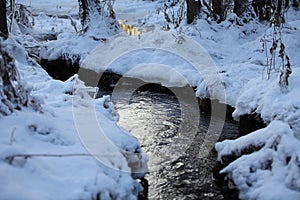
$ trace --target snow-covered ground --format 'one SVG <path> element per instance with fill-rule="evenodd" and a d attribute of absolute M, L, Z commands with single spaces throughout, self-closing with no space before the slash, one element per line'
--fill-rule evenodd
<path fill-rule="evenodd" d="M 24 49 L 17 44 L 14 39 L 20 39 L 22 35 L 17 35 L 6 41 L 9 51 L 13 56 L 22 81 L 31 91 L 31 96 L 41 103 L 42 110 L 38 112 L 26 107 L 20 111 L 16 111 L 10 115 L 0 117 L 1 136 L 0 141 L 0 185 L 0 199 L 7 199 L 111 199 L 136 199 L 138 194 L 143 188 L 133 177 L 142 177 L 147 170 L 147 157 L 142 152 L 137 139 L 117 125 L 117 116 L 108 97 L 104 97 L 91 102 L 95 105 L 96 119 L 107 126 L 101 126 L 104 140 L 93 142 L 98 144 L 97 151 L 91 151 L 89 143 L 82 142 L 88 132 L 98 133 L 97 129 L 78 133 L 78 129 L 90 124 L 87 117 L 83 122 L 79 116 L 74 121 L 74 113 L 75 107 L 85 108 L 84 102 L 74 100 L 74 91 L 79 87 L 85 89 L 83 83 L 75 76 L 64 82 L 52 79 L 41 67 L 28 57 Z M 115 147 L 114 152 L 107 148 L 108 143 Z M 49 19 L 48 17 L 39 15 L 38 19 Z M 52 25 L 48 23 L 43 25 L 48 28 Z M 80 90 L 83 95 L 89 95 Z"/>
<path fill-rule="evenodd" d="M 152 13 L 156 11 L 164 2 L 163 0 L 153 1 L 149 0 L 143 1 L 137 0 L 127 1 L 117 0 L 114 5 L 114 9 L 116 13 L 116 17 L 126 23 L 137 26 L 143 17 Z M 131 4 L 130 5 L 130 6 L 127 5 Z"/>
<path fill-rule="evenodd" d="M 29 0 L 16 0 L 16 3 L 20 3 L 26 6 L 30 9 L 33 14 L 37 15 L 40 13 L 46 13 L 50 15 L 78 15 L 79 6 L 77 0 L 66 0 L 62 1 L 54 0 L 45 0 L 41 1 Z"/>
<path fill-rule="evenodd" d="M 157 29 L 143 35 L 130 37 L 123 34 L 109 38 L 110 35 L 104 35 L 106 42 L 100 42 L 88 37 L 78 37 L 70 25 L 69 30 L 57 31 L 59 40 L 46 43 L 41 52 L 42 58 L 56 59 L 63 53 L 69 53 L 83 56 L 81 62 L 94 61 L 90 58 L 84 60 L 96 46 L 95 51 L 103 49 L 106 60 L 103 65 L 82 65 L 97 71 L 105 70 L 109 64 L 110 69 L 121 74 L 138 77 L 148 81 L 157 81 L 166 85 L 181 86 L 187 83 L 197 88 L 197 95 L 201 97 L 208 97 L 206 86 L 214 85 L 216 76 L 221 80 L 226 96 L 226 103 L 235 107 L 234 117 L 237 119 L 244 114 L 258 113 L 269 126 L 234 141 L 225 141 L 217 144 L 216 148 L 219 154 L 219 160 L 223 156 L 233 152 L 238 154 L 249 145 L 263 145 L 262 149 L 252 154 L 241 157 L 222 171 L 230 174 L 240 191 L 240 197 L 244 199 L 300 199 L 299 173 L 300 139 L 300 86 L 299 82 L 300 70 L 299 50 L 300 46 L 300 15 L 291 8 L 287 16 L 287 22 L 284 26 L 282 36 L 286 47 L 286 51 L 290 58 L 293 72 L 290 78 L 290 83 L 287 89 L 282 89 L 278 83 L 278 73 L 273 72 L 269 81 L 265 71 L 266 60 L 261 41 L 266 33 L 270 33 L 271 29 L 267 25 L 254 21 L 241 25 L 237 25 L 235 15 L 228 16 L 227 20 L 219 24 L 200 19 L 193 25 L 186 25 L 183 20 L 180 34 L 171 32 L 165 33 L 160 30 L 165 24 L 162 13 L 156 10 L 164 1 L 117 0 L 115 4 L 118 19 L 126 21 L 135 25 L 142 25 L 147 27 L 155 25 Z M 30 153 L 46 149 L 58 153 L 66 152 L 79 153 L 85 152 L 83 147 L 79 145 L 79 137 L 72 135 L 75 131 L 72 119 L 70 95 L 65 94 L 66 90 L 72 85 L 71 79 L 65 83 L 52 80 L 40 69 L 34 69 L 39 75 L 34 78 L 27 71 L 24 62 L 19 62 L 18 66 L 26 80 L 32 80 L 34 87 L 33 95 L 46 99 L 44 104 L 45 114 L 37 114 L 32 111 L 19 112 L 0 121 L 5 127 L 6 137 L 1 138 L 3 145 L 8 152 L 2 154 L 7 155 L 19 146 L 26 149 Z M 17 162 L 17 166 L 5 164 L 0 167 L 3 172 L 9 168 L 15 176 L 10 183 L 22 188 L 26 182 L 19 181 L 20 177 L 34 177 L 34 183 L 39 184 L 41 180 L 37 174 L 45 173 L 55 183 L 60 181 L 60 176 L 55 163 L 61 165 L 65 162 L 70 163 L 60 158 L 42 158 L 38 157 Z M 185 54 L 178 54 L 181 44 L 190 45 L 198 44 L 208 52 L 212 59 L 216 70 L 218 74 L 203 81 L 203 75 L 195 70 L 194 62 L 189 62 L 191 58 L 203 59 L 198 55 L 186 58 L 188 53 L 193 54 L 193 50 L 186 49 Z M 72 170 L 66 172 L 65 180 L 71 182 L 74 171 L 86 169 L 77 165 L 84 160 L 89 160 L 83 165 L 91 165 L 94 170 L 80 171 L 89 175 L 83 180 L 79 178 L 78 183 L 68 183 L 69 186 L 80 188 L 80 195 L 90 194 L 96 184 L 85 185 L 89 181 L 93 184 L 97 176 L 98 164 L 91 158 L 70 157 Z M 61 13 L 72 13 L 78 1 L 44 1 L 43 4 L 22 0 L 25 4 L 34 7 L 35 12 L 46 12 L 45 8 L 52 6 L 49 12 Z M 121 184 L 129 191 L 128 187 L 135 184 L 131 177 L 125 174 L 126 178 L 116 181 L 115 176 L 111 177 L 104 171 L 104 176 L 115 184 Z M 57 19 L 40 15 L 33 30 L 37 32 L 52 25 L 41 26 Z M 98 112 L 107 114 L 102 118 L 114 123 L 107 115 L 111 115 L 104 107 Z M 40 121 L 43 117 L 48 119 L 35 128 L 28 128 Z M 10 187 L 7 183 L 3 190 L 7 194 L 11 194 Z M 13 131 L 15 139 L 12 146 L 9 142 Z M 22 121 L 16 125 L 6 126 L 16 120 Z M 169 50 L 175 42 L 179 49 Z M 149 71 L 149 67 L 157 65 L 161 67 Z M 146 46 L 157 50 L 145 49 L 145 41 L 150 41 Z M 61 185 L 57 184 L 57 191 L 63 191 Z M 115 52 L 112 56 L 107 58 L 108 52 Z M 161 69 L 168 69 L 168 77 Z M 264 163 L 271 161 L 270 166 L 265 167 Z M 122 191 L 113 191 L 117 194 L 126 194 Z M 62 30 L 62 24 L 54 30 Z M 137 141 L 128 136 L 134 143 L 138 145 Z M 123 179 L 132 183 L 125 185 Z M 143 70 L 139 66 L 149 66 Z M 39 191 L 47 190 L 43 186 Z M 42 135 L 45 131 L 52 133 Z M 40 143 L 47 146 L 42 148 Z M 138 47 L 138 52 L 133 49 Z M 72 124 L 71 128 L 66 124 Z M 15 151 L 19 153 L 24 150 Z M 53 85 L 47 90 L 49 85 Z"/>
<path fill-rule="evenodd" d="M 299 140 L 295 139 L 293 130 L 285 123 L 274 119 L 266 128 L 254 132 L 244 137 L 231 141 L 228 140 L 217 144 L 216 149 L 219 153 L 219 159 L 221 160 L 222 156 L 231 155 L 239 156 L 243 150 L 246 150 L 249 146 L 256 147 L 264 146 L 261 149 L 250 154 L 242 156 L 223 169 L 221 173 L 228 173 L 229 178 L 233 179 L 240 192 L 240 199 L 260 199 L 264 200 L 275 199 L 281 200 L 286 199 L 296 200 L 300 198 L 300 183 L 299 162 L 300 144 Z"/>
<path fill-rule="evenodd" d="M 157 28 L 139 36 L 127 36 L 123 33 L 113 37 L 106 36 L 106 42 L 100 43 L 88 37 L 85 38 L 76 36 L 72 33 L 65 33 L 58 35 L 58 41 L 49 42 L 42 48 L 41 53 L 42 58 L 56 59 L 63 54 L 70 54 L 81 55 L 81 62 L 83 62 L 93 49 L 97 47 L 99 51 L 113 50 L 113 54 L 122 52 L 119 56 L 112 55 L 111 63 L 104 63 L 111 66 L 99 66 L 92 69 L 98 71 L 109 68 L 118 73 L 123 74 L 137 65 L 162 64 L 169 66 L 185 77 L 191 86 L 198 87 L 197 96 L 206 97 L 206 88 L 202 86 L 201 80 L 203 75 L 195 72 L 196 66 L 191 65 L 190 60 L 186 58 L 188 53 L 192 48 L 178 55 L 178 50 L 180 46 L 166 52 L 158 51 L 147 53 L 145 49 L 149 47 L 159 49 L 166 46 L 171 47 L 172 43 L 181 42 L 187 46 L 194 42 L 201 48 L 208 52 L 216 67 L 224 83 L 227 98 L 226 103 L 235 107 L 237 100 L 244 90 L 250 87 L 246 84 L 251 80 L 259 77 L 266 79 L 265 69 L 266 61 L 265 55 L 262 50 L 261 40 L 266 30 L 266 24 L 262 24 L 258 22 L 251 22 L 242 26 L 235 25 L 236 15 L 229 16 L 227 20 L 220 24 L 213 22 L 210 24 L 205 20 L 198 20 L 196 24 L 192 25 L 185 25 L 183 21 L 181 33 L 168 32 L 164 33 L 160 30 L 164 24 L 162 19 L 161 13 L 157 14 L 156 11 L 160 1 L 151 3 L 147 1 L 117 1 L 115 4 L 117 11 L 130 14 L 136 10 L 144 3 L 152 6 L 146 6 L 142 11 L 147 7 L 148 17 L 143 17 L 135 16 L 131 19 L 136 22 L 147 19 L 145 26 L 147 27 L 155 25 Z M 292 19 L 284 31 L 283 37 L 287 47 L 287 51 L 293 63 L 293 67 L 298 67 L 297 58 L 297 49 L 299 45 L 299 32 L 297 22 L 298 18 L 295 12 L 291 12 L 289 17 Z M 155 80 L 168 79 L 171 75 L 167 77 L 162 74 L 159 70 L 153 70 L 149 79 Z M 174 38 L 173 41 L 158 35 L 168 34 Z M 151 39 L 151 33 L 154 37 L 161 37 L 158 43 Z M 139 51 L 133 51 L 131 46 L 135 46 L 138 42 Z M 135 74 L 147 76 L 149 73 L 146 69 L 144 73 L 140 72 Z M 129 10 L 124 8 L 129 3 L 138 7 L 131 6 Z M 201 57 L 198 55 L 198 62 L 202 62 Z M 170 85 L 176 85 L 170 79 Z M 178 82 L 178 86 L 182 86 L 182 82 Z M 190 39 L 184 42 L 186 36 Z M 89 66 L 82 66 L 89 68 Z"/>

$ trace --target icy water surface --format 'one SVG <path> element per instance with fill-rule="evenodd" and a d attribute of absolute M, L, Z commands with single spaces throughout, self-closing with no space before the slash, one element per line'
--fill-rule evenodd
<path fill-rule="evenodd" d="M 223 197 L 213 181 L 212 174 L 212 169 L 215 163 L 216 157 L 216 153 L 210 149 L 208 155 L 204 154 L 200 148 L 206 133 L 208 125 L 211 119 L 215 124 L 221 119 L 214 119 L 202 113 L 198 124 L 182 124 L 182 109 L 186 109 L 191 113 L 184 117 L 191 118 L 190 122 L 194 122 L 193 117 L 197 116 L 198 109 L 190 105 L 188 101 L 180 105 L 176 97 L 167 93 L 153 92 L 145 90 L 139 90 L 130 95 L 126 89 L 114 91 L 113 99 L 117 111 L 120 115 L 119 125 L 132 132 L 138 139 L 142 146 L 144 152 L 148 153 L 149 159 L 149 174 L 145 177 L 149 182 L 149 190 L 148 199 L 223 199 Z M 228 138 L 233 137 L 238 133 L 238 126 L 226 120 L 225 125 L 224 132 Z M 188 120 L 183 123 L 189 123 Z M 128 95 L 132 96 L 128 99 Z M 186 128 L 179 128 L 183 126 Z"/>

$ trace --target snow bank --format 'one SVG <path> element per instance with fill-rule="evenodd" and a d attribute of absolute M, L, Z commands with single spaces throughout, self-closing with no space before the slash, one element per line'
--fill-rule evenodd
<path fill-rule="evenodd" d="M 260 78 L 253 79 L 246 84 L 244 90 L 236 102 L 236 109 L 233 115 L 236 119 L 245 114 L 249 114 L 253 112 L 260 114 L 263 120 L 268 123 L 274 120 L 280 120 L 289 124 L 293 130 L 296 137 L 300 138 L 300 95 L 299 97 L 300 85 L 299 79 L 300 73 L 300 64 L 297 53 L 300 46 L 300 20 L 296 20 L 286 24 L 283 30 L 283 37 L 287 53 L 291 60 L 292 69 L 293 71 L 289 79 L 289 86 L 286 88 L 280 88 L 277 73 L 271 73 L 271 80 Z"/>
<path fill-rule="evenodd" d="M 15 54 L 17 67 L 24 82 L 31 88 L 31 95 L 40 101 L 42 107 L 41 112 L 36 112 L 29 108 L 21 111 L 16 111 L 9 116 L 1 118 L 0 123 L 1 130 L 0 143 L 0 171 L 1 177 L 0 182 L 1 186 L 0 191 L 2 199 L 95 199 L 99 197 L 103 199 L 136 199 L 143 186 L 133 179 L 131 173 L 140 172 L 139 176 L 144 175 L 147 159 L 141 152 L 137 139 L 127 132 L 117 126 L 112 105 L 108 98 L 98 99 L 95 103 L 98 120 L 107 124 L 103 129 L 107 138 L 120 149 L 121 160 L 105 165 L 94 158 L 86 149 L 82 143 L 75 127 L 73 116 L 73 86 L 78 80 L 76 76 L 64 82 L 51 79 L 42 68 L 26 57 L 25 51 L 17 47 L 12 49 Z M 101 154 L 105 157 L 109 157 L 110 152 L 103 148 Z M 121 166 L 122 172 L 112 166 Z M 127 157 L 126 152 L 131 154 Z"/>
<path fill-rule="evenodd" d="M 193 87 L 197 87 L 196 95 L 202 98 L 209 97 L 212 99 L 217 99 L 222 102 L 226 103 L 224 86 L 217 68 L 211 58 L 204 49 L 200 45 L 189 38 L 174 31 L 162 31 L 157 29 L 136 37 L 130 37 L 125 34 L 120 34 L 110 38 L 102 45 L 98 45 L 83 62 L 81 66 L 83 68 L 90 69 L 101 73 L 107 70 L 128 77 L 132 77 L 144 80 L 144 81 L 154 83 L 160 83 L 165 86 L 175 86 L 180 87 L 188 85 Z"/>
<path fill-rule="evenodd" d="M 86 34 L 80 35 L 68 32 L 62 33 L 57 35 L 57 40 L 47 42 L 41 46 L 40 53 L 40 59 L 53 60 L 64 58 L 63 59 L 69 60 L 74 63 L 78 62 L 82 62 L 97 45 L 104 45 L 101 43 L 113 34 L 109 31 L 105 31 L 105 28 L 102 28 L 103 31 L 97 32 L 90 31 Z"/>
<path fill-rule="evenodd" d="M 47 12 L 48 14 L 55 15 L 63 15 L 67 14 L 74 15 L 78 15 L 79 6 L 78 5 L 78 1 L 76 0 L 52 1 L 54 0 L 33 1 L 31 0 L 16 0 L 16 3 L 20 3 L 30 8 L 31 12 L 35 13 L 33 14 L 38 14 L 42 12 Z"/>
<path fill-rule="evenodd" d="M 157 1 L 129 1 L 119 0 L 114 2 L 114 9 L 116 13 L 117 20 L 121 20 L 128 24 L 135 25 L 136 25 L 140 24 L 143 17 L 148 14 L 153 13 L 165 2 L 161 0 Z M 128 6 L 129 4 L 130 2 L 130 6 Z"/>
<path fill-rule="evenodd" d="M 300 114 L 299 109 L 300 103 L 299 98 L 300 84 L 299 80 L 300 72 L 300 63 L 297 54 L 300 45 L 299 34 L 299 20 L 296 19 L 292 10 L 288 13 L 292 16 L 292 21 L 285 24 L 282 33 L 283 41 L 286 47 L 286 51 L 292 61 L 292 68 L 293 72 L 289 79 L 289 86 L 285 88 L 280 87 L 278 79 L 278 69 L 274 70 L 272 74 L 270 80 L 266 80 L 266 75 L 263 69 L 266 65 L 266 60 L 261 49 L 259 49 L 259 40 L 263 37 L 264 33 L 260 32 L 254 41 L 247 41 L 245 44 L 237 45 L 243 48 L 232 49 L 232 52 L 241 51 L 238 57 L 231 57 L 227 61 L 226 50 L 222 57 L 214 57 L 217 63 L 221 64 L 220 68 L 225 69 L 228 73 L 225 79 L 226 88 L 230 87 L 239 91 L 235 97 L 235 110 L 232 116 L 236 119 L 243 115 L 255 113 L 259 114 L 266 123 L 269 124 L 266 128 L 259 130 L 232 141 L 227 140 L 216 144 L 215 147 L 218 152 L 218 158 L 221 162 L 223 157 L 229 156 L 240 157 L 220 171 L 227 175 L 227 179 L 232 179 L 239 191 L 240 199 L 300 199 L 299 167 L 300 145 L 299 139 L 300 127 Z M 225 68 L 227 62 L 232 69 Z M 235 87 L 242 84 L 239 84 L 244 80 L 242 87 Z M 244 66 L 242 68 L 237 68 L 238 65 Z M 236 61 L 237 64 L 229 64 Z M 229 96 L 235 93 L 229 92 Z M 236 81 L 240 83 L 233 85 Z M 238 72 L 241 76 L 236 76 Z M 268 34 L 270 29 L 265 32 Z M 246 68 L 245 72 L 242 71 Z"/>
<path fill-rule="evenodd" d="M 100 42 L 91 38 L 88 36 L 82 36 L 76 35 L 72 33 L 61 33 L 60 35 L 59 33 L 57 40 L 51 41 L 48 42 L 43 45 L 40 50 L 40 59 L 54 60 L 63 58 L 67 60 L 70 60 L 73 64 L 81 60 L 79 59 L 85 59 L 85 58 L 93 48 L 94 48 L 101 43 Z"/>
<path fill-rule="evenodd" d="M 85 59 L 89 52 L 108 38 L 114 35 L 119 33 L 121 31 L 116 20 L 108 16 L 108 11 L 104 10 L 100 13 L 96 13 L 89 15 L 90 19 L 88 28 L 84 31 L 79 19 L 78 18 L 78 2 L 70 0 L 69 7 L 73 6 L 77 9 L 76 18 L 74 18 L 66 12 L 64 16 L 66 19 L 62 18 L 58 18 L 56 14 L 52 17 L 47 16 L 53 12 L 51 9 L 47 10 L 46 8 L 35 18 L 37 22 L 33 28 L 32 32 L 38 37 L 38 33 L 47 32 L 57 37 L 57 40 L 47 41 L 41 46 L 40 53 L 40 59 L 53 60 L 64 58 L 63 59 L 71 61 L 72 63 L 76 63 L 80 62 Z M 40 8 L 44 6 L 42 6 L 33 5 L 32 9 L 36 8 Z M 66 5 L 58 2 L 58 8 Z M 44 3 L 47 5 L 48 2 Z"/>
<path fill-rule="evenodd" d="M 236 118 L 244 114 L 248 114 L 254 112 L 259 113 L 265 122 L 270 122 L 274 120 L 280 120 L 285 122 L 289 124 L 298 138 L 300 138 L 300 93 L 299 95 L 300 87 L 300 83 L 299 79 L 300 73 L 300 68 L 294 68 L 291 76 L 289 80 L 289 85 L 287 89 L 281 88 L 278 83 L 278 79 L 268 80 L 254 80 L 248 83 L 249 89 L 244 92 L 239 98 L 236 105 L 236 109 L 232 115 Z"/>
<path fill-rule="evenodd" d="M 244 155 L 237 159 L 222 170 L 220 173 L 226 173 L 228 178 L 232 179 L 239 190 L 241 199 L 300 199 L 300 175 L 299 170 L 300 142 L 293 136 L 293 132 L 287 124 L 276 120 L 271 122 L 269 126 L 265 128 L 242 137 L 235 140 L 227 140 L 220 143 L 217 143 L 215 147 L 218 152 L 218 159 L 221 160 L 223 156 L 232 155 L 240 156 L 242 151 L 250 147 L 258 147 L 262 146 L 262 148 L 248 155 Z"/>

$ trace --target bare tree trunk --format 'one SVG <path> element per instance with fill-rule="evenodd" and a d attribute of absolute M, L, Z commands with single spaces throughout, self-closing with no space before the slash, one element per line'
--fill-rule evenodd
<path fill-rule="evenodd" d="M 282 7 L 283 3 L 282 0 L 277 0 L 277 3 L 276 14 L 280 15 L 281 11 L 282 11 Z"/>
<path fill-rule="evenodd" d="M 269 21 L 271 18 L 273 13 L 276 8 L 276 1 L 268 0 L 253 0 L 252 2 L 252 6 L 254 9 L 254 10 L 260 21 L 264 21 L 265 20 Z"/>
<path fill-rule="evenodd" d="M 83 29 L 84 30 L 86 30 L 88 26 L 89 20 L 89 15 L 91 11 L 90 9 L 91 7 L 92 0 L 78 0 L 79 6 L 79 15 Z"/>
<path fill-rule="evenodd" d="M 292 6 L 297 9 L 299 8 L 299 5 L 298 0 L 292 0 Z"/>
<path fill-rule="evenodd" d="M 118 28 L 118 24 L 115 18 L 115 14 L 113 10 L 111 1 L 109 0 L 105 1 L 93 0 L 78 0 L 79 6 L 79 15 L 81 20 L 82 28 L 82 32 L 86 32 L 90 29 L 96 28 L 95 27 L 96 24 L 100 24 L 99 22 L 105 18 L 110 20 L 110 22 L 108 23 L 106 28 L 112 29 L 116 29 Z M 92 28 L 91 27 L 91 26 L 95 26 Z M 102 28 L 105 29 L 105 27 Z"/>
<path fill-rule="evenodd" d="M 6 39 L 7 39 L 8 35 L 7 19 L 6 12 L 6 0 L 0 0 L 0 36 Z"/>
<path fill-rule="evenodd" d="M 249 5 L 249 1 L 247 0 L 234 0 L 234 5 L 233 12 L 239 17 L 243 17 L 246 13 L 248 10 Z"/>
<path fill-rule="evenodd" d="M 219 22 L 223 21 L 225 17 L 224 14 L 225 16 L 224 9 L 223 0 L 212 0 L 212 8 L 215 20 L 219 20 L 217 21 Z"/>
<path fill-rule="evenodd" d="M 282 2 L 283 4 L 282 0 L 277 0 L 277 5 L 275 13 L 275 21 L 274 23 L 279 25 L 280 24 L 285 21 L 284 20 L 282 9 Z"/>
<path fill-rule="evenodd" d="M 187 23 L 190 24 L 194 21 L 195 17 L 198 16 L 201 10 L 201 4 L 200 0 L 186 0 L 187 6 Z"/>

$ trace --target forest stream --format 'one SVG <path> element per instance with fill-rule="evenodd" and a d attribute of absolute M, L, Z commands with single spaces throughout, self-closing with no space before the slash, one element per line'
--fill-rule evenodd
<path fill-rule="evenodd" d="M 180 104 L 177 98 L 169 89 L 159 85 L 153 84 L 146 84 L 134 91 L 127 89 L 126 83 L 121 83 L 126 86 L 113 91 L 112 100 L 120 117 L 118 124 L 132 133 L 139 141 L 142 146 L 142 150 L 147 153 L 149 160 L 149 173 L 145 176 L 149 183 L 148 192 L 148 196 L 141 199 L 224 199 L 219 188 L 215 184 L 213 178 L 213 168 L 216 162 L 216 152 L 212 149 L 208 149 L 209 155 L 201 155 L 202 151 L 200 147 L 207 132 L 208 127 L 211 121 L 217 123 L 220 119 L 212 117 L 205 111 L 201 111 L 200 116 L 200 120 L 198 124 L 188 124 L 182 125 L 182 109 L 190 110 L 185 123 L 193 122 L 199 108 L 194 108 L 193 103 L 185 102 Z M 226 119 L 223 131 L 219 138 L 220 140 L 237 137 L 238 132 L 238 124 Z M 179 127 L 184 126 L 184 128 Z"/>
<path fill-rule="evenodd" d="M 215 184 L 213 178 L 213 167 L 215 166 L 217 154 L 213 149 L 205 149 L 206 152 L 211 152 L 207 155 L 201 155 L 203 151 L 199 148 L 203 142 L 209 125 L 211 121 L 218 123 L 218 118 L 211 117 L 209 113 L 202 111 L 200 113 L 200 119 L 198 123 L 189 124 L 185 124 L 185 128 L 180 128 L 182 125 L 182 109 L 190 111 L 186 121 L 195 121 L 194 117 L 199 115 L 199 108 L 194 108 L 192 103 L 188 102 L 181 104 L 173 93 L 167 88 L 158 85 L 150 84 L 138 89 L 132 94 L 124 86 L 122 90 L 117 90 L 112 97 L 113 102 L 117 111 L 120 116 L 119 125 L 134 135 L 139 141 L 142 146 L 142 150 L 147 153 L 149 160 L 149 172 L 146 176 L 149 185 L 148 189 L 147 197 L 143 196 L 142 199 L 224 199 L 220 189 Z M 65 66 L 62 71 L 51 71 L 51 63 L 41 63 L 48 73 L 55 79 L 65 80 L 77 72 L 80 66 L 75 65 L 68 66 L 65 61 L 57 60 L 52 63 L 55 66 Z M 238 134 L 238 126 L 235 121 L 226 120 L 220 140 L 227 139 L 236 138 Z M 139 35 L 144 32 L 151 31 L 154 27 L 149 27 L 145 29 L 140 29 L 134 26 L 126 24 L 120 21 L 120 27 L 129 35 Z M 130 100 L 122 97 L 130 95 Z M 99 85 L 102 84 L 100 79 Z M 67 69 L 68 73 L 64 73 Z M 213 146 L 214 144 L 208 145 Z M 107 91 L 102 92 L 107 93 Z"/>

